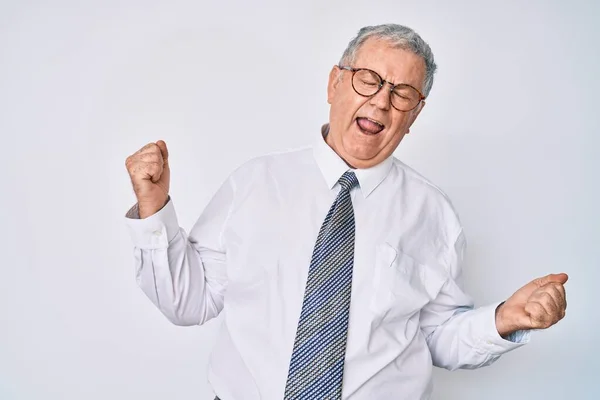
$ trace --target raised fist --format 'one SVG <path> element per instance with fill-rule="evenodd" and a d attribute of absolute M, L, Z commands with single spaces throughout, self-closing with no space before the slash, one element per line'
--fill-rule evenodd
<path fill-rule="evenodd" d="M 155 143 L 149 143 L 127 158 L 125 165 L 130 176 L 134 191 L 138 202 L 140 218 L 145 218 L 159 211 L 166 203 L 168 198 L 170 179 L 170 170 L 168 162 L 168 150 L 165 142 L 160 140 Z"/>

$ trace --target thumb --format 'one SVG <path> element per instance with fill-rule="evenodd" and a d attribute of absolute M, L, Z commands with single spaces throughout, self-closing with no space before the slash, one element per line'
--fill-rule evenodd
<path fill-rule="evenodd" d="M 168 161 L 168 157 L 169 155 L 166 143 L 162 140 L 160 140 L 156 142 L 156 143 L 159 148 L 161 152 L 162 158 L 163 156 L 163 160 L 166 164 Z"/>
<path fill-rule="evenodd" d="M 565 273 L 560 273 L 558 274 L 550 274 L 540 278 L 537 278 L 537 279 L 533 281 L 540 287 L 552 282 L 555 282 L 563 284 L 567 282 L 569 276 Z"/>

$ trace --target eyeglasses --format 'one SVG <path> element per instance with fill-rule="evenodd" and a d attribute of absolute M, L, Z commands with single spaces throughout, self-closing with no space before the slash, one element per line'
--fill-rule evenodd
<path fill-rule="evenodd" d="M 391 105 L 397 110 L 406 112 L 415 109 L 425 97 L 421 92 L 412 86 L 407 84 L 396 84 L 383 80 L 379 74 L 369 69 L 363 68 L 354 68 L 347 66 L 337 66 L 343 70 L 347 70 L 352 72 L 352 86 L 356 93 L 364 97 L 370 97 L 376 95 L 387 82 L 390 86 L 390 91 Z"/>

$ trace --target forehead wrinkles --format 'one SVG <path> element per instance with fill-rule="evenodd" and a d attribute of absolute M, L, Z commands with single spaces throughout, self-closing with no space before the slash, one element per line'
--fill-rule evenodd
<path fill-rule="evenodd" d="M 409 84 L 421 90 L 425 75 L 425 62 L 421 57 L 405 49 L 394 47 L 389 43 L 385 41 L 376 39 L 368 39 L 359 49 L 356 55 L 354 68 L 367 68 L 376 72 L 385 80 L 394 84 L 403 83 Z"/>

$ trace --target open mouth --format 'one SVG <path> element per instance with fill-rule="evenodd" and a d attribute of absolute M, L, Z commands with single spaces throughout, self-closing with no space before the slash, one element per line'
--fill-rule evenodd
<path fill-rule="evenodd" d="M 363 117 L 356 118 L 356 123 L 360 131 L 365 134 L 369 135 L 373 135 L 377 134 L 382 131 L 385 127 L 383 124 L 375 120 Z"/>

